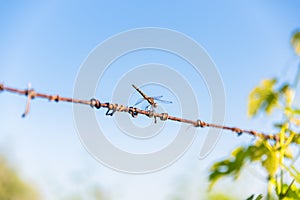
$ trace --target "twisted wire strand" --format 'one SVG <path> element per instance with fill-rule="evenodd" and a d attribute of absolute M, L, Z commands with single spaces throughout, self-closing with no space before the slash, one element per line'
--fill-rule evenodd
<path fill-rule="evenodd" d="M 3 85 L 5 84 L 0 84 L 0 91 L 6 91 L 8 92 L 22 95 L 27 96 L 27 102 L 25 111 L 22 116 L 24 117 L 28 114 L 30 106 L 30 101 L 37 98 L 47 99 L 50 101 L 60 102 L 64 102 L 88 105 L 93 108 L 100 109 L 101 107 L 107 109 L 106 115 L 113 116 L 117 112 L 126 112 L 130 114 L 135 119 L 139 114 L 147 116 L 150 118 L 155 117 L 153 118 L 158 118 L 163 121 L 170 120 L 193 125 L 195 127 L 203 128 L 208 127 L 226 130 L 236 133 L 239 136 L 244 133 L 267 140 L 273 140 L 278 141 L 279 139 L 278 135 L 271 134 L 267 134 L 251 130 L 242 129 L 237 127 L 232 127 L 210 123 L 205 122 L 201 120 L 193 120 L 181 118 L 169 115 L 168 113 L 157 113 L 153 111 L 141 110 L 135 107 L 130 107 L 122 105 L 107 102 L 102 104 L 99 99 L 93 98 L 89 100 L 84 100 L 65 97 L 62 97 L 58 95 L 50 95 L 36 92 L 32 89 L 27 89 L 23 90 L 10 87 Z"/>

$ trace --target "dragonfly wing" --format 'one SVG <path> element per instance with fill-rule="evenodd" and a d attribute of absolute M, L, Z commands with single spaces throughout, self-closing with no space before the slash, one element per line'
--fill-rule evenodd
<path fill-rule="evenodd" d="M 139 104 L 145 100 L 144 98 L 142 98 L 138 99 L 138 101 L 132 106 L 135 106 Z"/>
<path fill-rule="evenodd" d="M 164 96 L 156 96 L 152 97 L 154 100 L 158 100 L 162 98 Z"/>
<path fill-rule="evenodd" d="M 156 100 L 163 103 L 171 104 L 173 102 L 171 101 L 163 100 L 159 99 Z"/>
<path fill-rule="evenodd" d="M 147 111 L 151 110 L 151 105 L 149 105 L 145 107 L 145 110 L 149 110 Z"/>

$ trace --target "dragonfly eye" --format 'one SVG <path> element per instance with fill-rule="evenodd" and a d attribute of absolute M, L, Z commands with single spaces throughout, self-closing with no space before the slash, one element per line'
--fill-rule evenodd
<path fill-rule="evenodd" d="M 155 102 L 153 105 L 154 108 L 157 108 L 158 106 L 157 102 L 156 104 Z"/>

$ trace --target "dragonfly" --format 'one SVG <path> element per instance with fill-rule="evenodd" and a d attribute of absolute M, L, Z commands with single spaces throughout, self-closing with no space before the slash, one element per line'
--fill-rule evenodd
<path fill-rule="evenodd" d="M 150 97 L 148 96 L 143 92 L 136 86 L 133 84 L 132 83 L 133 88 L 134 88 L 141 94 L 143 98 L 141 98 L 132 106 L 135 106 L 141 103 L 145 100 L 149 103 L 148 107 L 147 105 L 145 109 L 146 110 L 154 111 L 155 110 L 153 109 L 158 107 L 158 105 L 156 101 L 159 101 L 160 102 L 169 104 L 173 102 L 171 101 L 163 100 L 161 99 L 163 96 Z M 156 122 L 156 117 L 155 119 L 155 124 Z"/>

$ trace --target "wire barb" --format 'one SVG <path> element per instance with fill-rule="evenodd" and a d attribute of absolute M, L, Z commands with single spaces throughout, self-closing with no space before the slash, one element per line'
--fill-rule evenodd
<path fill-rule="evenodd" d="M 106 113 L 106 115 L 110 116 L 114 116 L 113 115 L 117 110 L 118 104 L 114 104 L 108 103 L 108 109 Z"/>
<path fill-rule="evenodd" d="M 137 118 L 138 115 L 137 108 L 133 107 L 129 107 L 128 113 L 132 115 L 131 116 L 134 118 Z"/>
<path fill-rule="evenodd" d="M 232 127 L 232 131 L 237 133 L 238 136 L 241 136 L 243 134 L 243 130 L 242 130 L 239 128 L 234 127 L 233 129 Z"/>
<path fill-rule="evenodd" d="M 208 125 L 203 121 L 199 120 L 198 119 L 194 125 L 196 127 L 200 127 L 202 128 Z"/>
<path fill-rule="evenodd" d="M 32 89 L 27 89 L 26 91 L 25 89 L 25 94 L 27 97 L 27 99 L 25 111 L 22 115 L 23 118 L 29 113 L 30 109 L 30 102 L 32 98 L 33 100 L 36 96 L 36 94 L 34 90 Z"/>
<path fill-rule="evenodd" d="M 123 105 L 119 105 L 116 109 L 116 111 L 121 112 L 123 112 L 127 110 L 127 107 Z"/>
<path fill-rule="evenodd" d="M 58 102 L 60 101 L 60 99 L 59 95 L 53 95 L 55 96 L 51 96 L 49 99 L 49 101 L 53 101 Z"/>
<path fill-rule="evenodd" d="M 150 111 L 152 110 L 148 111 L 147 117 L 148 116 L 150 118 L 152 118 L 154 115 L 154 111 Z"/>
<path fill-rule="evenodd" d="M 92 98 L 90 101 L 90 105 L 92 108 L 96 107 L 94 108 L 100 109 L 101 107 L 101 103 L 98 99 Z"/>
<path fill-rule="evenodd" d="M 166 121 L 168 118 L 168 113 L 161 113 L 161 117 L 159 118 L 163 121 Z"/>

